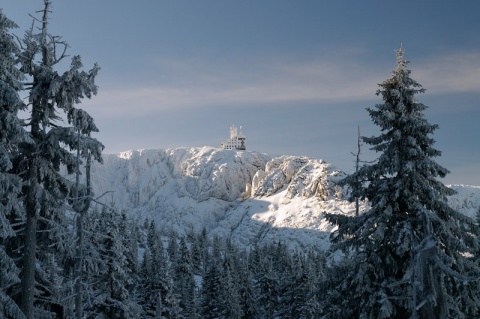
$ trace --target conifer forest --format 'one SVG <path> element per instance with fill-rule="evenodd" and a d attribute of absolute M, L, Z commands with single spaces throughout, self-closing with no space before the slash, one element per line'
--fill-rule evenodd
<path fill-rule="evenodd" d="M 97 64 L 86 67 L 61 36 L 49 34 L 49 21 L 55 17 L 50 0 L 44 0 L 42 10 L 32 14 L 32 27 L 23 31 L 23 38 L 13 34 L 19 26 L 0 11 L 0 318 L 20 319 L 47 318 L 155 318 L 182 319 L 373 318 L 480 318 L 480 210 L 476 220 L 449 207 L 447 198 L 456 192 L 439 181 L 450 172 L 434 160 L 442 154 L 434 145 L 433 133 L 439 128 L 425 117 L 426 106 L 420 102 L 425 89 L 412 78 L 402 45 L 397 49 L 391 76 L 380 84 L 376 93 L 381 103 L 366 109 L 373 123 L 381 133 L 371 137 L 359 137 L 359 143 L 368 145 L 378 155 L 374 162 L 357 162 L 356 171 L 337 182 L 350 201 L 357 204 L 351 214 L 325 212 L 325 218 L 335 229 L 330 235 L 331 246 L 327 249 L 315 245 L 304 249 L 290 249 L 288 239 L 247 246 L 238 245 L 228 236 L 209 235 L 207 228 L 179 233 L 151 219 L 138 220 L 112 202 L 98 200 L 104 195 L 92 192 L 91 166 L 102 164 L 103 143 L 94 137 L 99 130 L 90 114 L 79 107 L 82 99 L 94 99 L 97 92 L 96 76 L 101 70 Z M 366 203 L 359 210 L 358 202 Z"/>

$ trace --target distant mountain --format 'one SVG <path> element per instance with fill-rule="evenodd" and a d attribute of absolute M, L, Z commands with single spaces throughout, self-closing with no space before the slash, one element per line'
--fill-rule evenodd
<path fill-rule="evenodd" d="M 108 192 L 101 200 L 127 212 L 132 218 L 140 220 L 147 218 L 155 220 L 159 228 L 185 234 L 192 230 L 199 231 L 205 226 L 210 235 L 229 237 L 235 242 L 244 245 L 280 240 L 286 242 L 293 248 L 315 246 L 325 248 L 329 246 L 329 235 L 334 228 L 323 219 L 324 212 L 352 214 L 355 205 L 346 201 L 345 190 L 336 186 L 335 182 L 344 177 L 345 173 L 322 160 L 296 156 L 274 156 L 256 152 L 227 150 L 208 147 L 198 148 L 183 148 L 159 150 L 143 150 L 104 155 L 104 164 L 92 167 L 92 183 L 96 197 Z M 480 187 L 455 185 L 458 194 L 449 199 L 455 209 L 474 217 L 480 206 Z"/>

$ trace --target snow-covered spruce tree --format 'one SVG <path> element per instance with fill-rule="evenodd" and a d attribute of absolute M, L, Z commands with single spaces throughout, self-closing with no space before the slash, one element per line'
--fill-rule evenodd
<path fill-rule="evenodd" d="M 153 317 L 157 311 L 158 295 L 165 296 L 165 291 L 162 290 L 162 282 L 164 279 L 164 273 L 165 263 L 163 242 L 157 230 L 154 222 L 150 221 L 147 226 L 146 243 L 139 275 L 140 279 L 140 298 L 142 306 L 146 315 Z"/>
<path fill-rule="evenodd" d="M 84 254 L 85 241 L 84 238 L 84 218 L 90 208 L 92 199 L 91 188 L 91 169 L 92 155 L 88 145 L 84 145 L 85 138 L 89 139 L 92 132 L 99 132 L 92 117 L 88 113 L 81 109 L 76 109 L 73 113 L 73 124 L 77 138 L 75 178 L 75 185 L 72 189 L 71 193 L 70 204 L 72 209 L 75 214 L 75 235 L 74 242 L 75 248 L 74 255 L 70 254 L 70 258 L 74 260 L 74 271 L 73 275 L 75 302 L 74 310 L 76 318 L 80 319 L 83 318 L 84 298 L 84 269 L 86 265 Z M 81 167 L 82 159 L 86 159 L 84 172 L 85 178 L 85 186 L 81 182 L 80 177 L 82 173 Z"/>
<path fill-rule="evenodd" d="M 180 249 L 177 263 L 175 271 L 175 285 L 180 297 L 180 305 L 183 317 L 188 318 L 192 318 L 194 313 L 195 297 L 195 283 L 192 263 L 190 250 L 187 245 L 186 238 L 184 237 L 180 240 L 179 249 Z"/>
<path fill-rule="evenodd" d="M 140 242 L 139 237 L 139 230 L 135 222 L 128 220 L 126 211 L 122 211 L 119 216 L 120 220 L 117 222 L 119 237 L 122 242 L 121 245 L 125 248 L 126 267 L 126 271 L 130 284 L 125 286 L 129 293 L 129 301 L 136 305 L 140 304 L 141 294 L 139 290 L 140 288 L 140 279 L 138 267 L 138 257 L 139 259 L 138 247 Z"/>
<path fill-rule="evenodd" d="M 240 294 L 239 271 L 240 271 L 238 255 L 237 254 L 237 250 L 233 245 L 230 239 L 226 239 L 223 254 L 223 259 L 219 264 L 219 290 L 218 301 L 216 308 L 219 314 L 220 318 L 243 318 L 243 314 L 242 299 Z"/>
<path fill-rule="evenodd" d="M 246 251 L 242 249 L 238 251 L 237 256 L 237 267 L 236 274 L 238 282 L 238 292 L 240 300 L 240 305 L 242 308 L 243 318 L 258 318 L 260 313 L 259 308 L 260 306 L 257 300 L 257 292 L 255 288 L 255 269 L 251 268 L 252 260 L 250 254 Z"/>
<path fill-rule="evenodd" d="M 205 227 L 204 227 L 200 233 L 198 234 L 196 242 L 197 242 L 199 249 L 199 257 L 200 259 L 198 264 L 199 272 L 200 275 L 204 275 L 206 273 L 209 257 L 209 250 L 210 242 L 207 235 L 207 231 Z"/>
<path fill-rule="evenodd" d="M 446 197 L 455 192 L 436 179 L 449 173 L 431 158 L 440 156 L 440 152 L 432 147 L 434 141 L 430 136 L 437 127 L 426 120 L 423 113 L 427 107 L 416 100 L 415 95 L 424 91 L 420 84 L 410 78 L 410 71 L 404 58 L 404 51 L 401 46 L 397 53 L 397 67 L 390 78 L 383 82 L 377 92 L 385 102 L 368 111 L 374 123 L 380 127 L 381 135 L 362 139 L 381 155 L 374 164 L 364 166 L 343 180 L 343 184 L 351 185 L 359 179 L 366 182 L 362 195 L 362 199 L 368 199 L 371 205 L 369 210 L 357 217 L 348 217 L 344 215 L 327 214 L 326 218 L 338 227 L 332 238 L 335 248 L 340 248 L 356 262 L 341 280 L 334 298 L 325 303 L 324 315 L 328 318 L 468 318 L 478 317 L 480 304 L 471 296 L 478 293 L 479 268 L 474 261 L 477 257 L 478 243 L 474 235 L 479 229 L 470 219 L 448 207 Z"/>
<path fill-rule="evenodd" d="M 207 267 L 208 267 L 203 278 L 201 289 L 202 300 L 201 301 L 201 311 L 202 317 L 208 319 L 221 318 L 222 314 L 221 312 L 223 300 L 225 296 L 223 294 L 221 278 L 222 274 L 222 268 L 223 258 L 221 257 L 220 238 L 216 237 L 213 240 L 212 254 L 209 254 L 210 260 Z"/>
<path fill-rule="evenodd" d="M 77 158 L 73 151 L 80 147 L 83 153 L 89 152 L 94 160 L 101 161 L 102 144 L 95 139 L 82 134 L 79 139 L 77 132 L 85 127 L 75 127 L 82 122 L 75 120 L 79 110 L 73 106 L 85 97 L 89 98 L 98 91 L 94 81 L 99 68 L 95 65 L 89 72 L 81 71 L 82 64 L 79 56 L 73 56 L 69 69 L 60 75 L 55 69 L 66 56 L 67 44 L 59 37 L 50 35 L 47 30 L 51 1 L 45 0 L 42 18 L 36 21 L 40 24 L 38 32 L 34 25 L 26 34 L 22 42 L 23 47 L 19 58 L 22 72 L 28 76 L 28 82 L 25 86 L 29 95 L 29 111 L 30 117 L 26 123 L 32 143 L 21 149 L 23 158 L 18 169 L 24 179 L 23 195 L 25 196 L 26 221 L 24 235 L 21 304 L 22 309 L 28 318 L 34 318 L 35 278 L 37 243 L 37 234 L 45 235 L 38 243 L 50 240 L 58 245 L 63 243 L 56 238 L 53 231 L 63 228 L 63 225 L 58 225 L 58 221 L 63 219 L 64 206 L 76 185 L 60 174 L 60 167 L 64 166 L 70 174 L 77 168 Z M 63 114 L 71 127 L 64 127 L 59 114 Z"/>
<path fill-rule="evenodd" d="M 165 257 L 163 273 L 162 284 L 162 289 L 165 293 L 161 295 L 164 298 L 163 303 L 163 312 L 165 317 L 171 319 L 183 319 L 182 310 L 180 306 L 180 302 L 179 293 L 175 285 L 174 278 L 174 268 L 172 263 L 168 254 L 166 254 Z"/>
<path fill-rule="evenodd" d="M 99 315 L 108 318 L 139 318 L 143 315 L 140 306 L 136 304 L 131 292 L 127 289 L 133 284 L 132 275 L 129 268 L 128 249 L 124 244 L 124 239 L 128 234 L 121 233 L 122 229 L 120 226 L 121 221 L 120 215 L 110 208 L 104 207 L 100 215 L 97 232 L 102 233 L 97 243 L 101 261 L 98 268 L 97 273 L 92 276 L 90 284 L 94 286 L 94 290 L 89 297 L 93 299 L 91 308 L 86 308 L 86 312 L 91 316 Z"/>
<path fill-rule="evenodd" d="M 103 257 L 102 244 L 104 240 L 105 224 L 103 220 L 101 220 L 102 213 L 98 206 L 87 214 L 83 225 L 85 236 L 83 244 L 83 280 L 84 284 L 83 295 L 83 305 L 82 310 L 88 319 L 97 313 L 97 305 L 100 298 L 98 298 L 100 287 L 105 285 L 100 278 L 100 274 L 105 270 L 105 258 Z M 71 271 L 75 268 L 73 263 L 71 266 Z"/>
<path fill-rule="evenodd" d="M 23 218 L 24 212 L 21 202 L 21 182 L 19 177 L 13 173 L 14 162 L 18 155 L 19 144 L 27 141 L 28 137 L 16 113 L 25 107 L 19 96 L 18 92 L 22 89 L 22 82 L 23 76 L 16 66 L 16 58 L 20 51 L 9 30 L 17 27 L 14 22 L 8 19 L 0 8 L 0 130 L 0 270 L 0 317 L 15 318 L 24 318 L 23 314 L 9 295 L 8 290 L 20 282 L 19 271 L 14 262 L 7 247 L 9 241 L 17 235 L 12 224 Z"/>
<path fill-rule="evenodd" d="M 276 267 L 277 265 L 273 263 L 272 258 L 264 258 L 262 262 L 262 268 L 260 271 L 258 281 L 257 280 L 258 298 L 259 303 L 261 306 L 261 310 L 262 317 L 269 319 L 273 319 L 277 317 L 277 313 L 281 306 L 279 303 L 280 296 L 279 289 L 281 278 L 279 278 L 279 273 Z"/>

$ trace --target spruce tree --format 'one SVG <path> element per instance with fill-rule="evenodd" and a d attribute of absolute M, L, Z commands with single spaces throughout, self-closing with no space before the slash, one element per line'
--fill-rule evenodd
<path fill-rule="evenodd" d="M 74 126 L 77 136 L 75 179 L 75 185 L 72 191 L 71 206 L 76 215 L 75 231 L 76 230 L 74 242 L 75 246 L 74 284 L 75 304 L 75 315 L 77 319 L 83 318 L 84 290 L 84 271 L 85 264 L 84 251 L 85 247 L 84 230 L 84 218 L 90 208 L 92 200 L 91 187 L 91 169 L 92 155 L 90 149 L 82 147 L 81 143 L 90 138 L 91 132 L 99 132 L 91 116 L 83 110 L 76 109 L 73 116 Z M 80 177 L 82 174 L 80 167 L 82 159 L 86 159 L 85 170 L 85 185 L 81 185 Z"/>
<path fill-rule="evenodd" d="M 101 213 L 98 209 L 94 209 L 86 214 L 85 222 L 83 226 L 85 235 L 83 246 L 83 265 L 82 269 L 84 274 L 83 279 L 84 283 L 83 296 L 83 310 L 87 317 L 91 316 L 96 311 L 99 286 L 105 285 L 100 281 L 99 277 L 105 266 L 104 263 L 104 258 L 101 251 L 102 246 L 100 244 L 104 239 L 104 222 L 101 218 Z"/>
<path fill-rule="evenodd" d="M 241 301 L 242 301 L 239 289 L 240 286 L 238 280 L 238 270 L 235 266 L 235 258 L 233 254 L 227 253 L 224 261 L 221 274 L 220 283 L 222 300 L 221 305 L 221 313 L 223 318 L 239 319 L 243 317 L 243 309 L 241 305 Z"/>
<path fill-rule="evenodd" d="M 210 242 L 207 235 L 207 231 L 205 227 L 204 227 L 198 236 L 197 240 L 200 251 L 200 265 L 199 263 L 200 270 L 200 274 L 203 275 L 206 273 L 209 259 L 209 252 Z"/>
<path fill-rule="evenodd" d="M 179 249 L 179 259 L 176 266 L 175 273 L 175 279 L 176 289 L 179 293 L 180 297 L 180 306 L 182 310 L 182 313 L 185 318 L 190 318 L 192 317 L 195 299 L 195 284 L 190 250 L 188 248 L 187 243 L 185 237 L 183 237 L 180 242 Z"/>
<path fill-rule="evenodd" d="M 262 269 L 257 283 L 258 287 L 258 301 L 261 306 L 261 313 L 263 318 L 269 319 L 273 319 L 277 317 L 278 309 L 282 307 L 279 303 L 279 283 L 280 279 L 278 276 L 278 270 L 275 265 L 270 258 L 265 258 L 262 264 Z"/>
<path fill-rule="evenodd" d="M 114 210 L 105 207 L 100 216 L 101 221 L 97 231 L 102 232 L 102 236 L 99 238 L 98 247 L 102 261 L 96 274 L 92 279 L 95 284 L 94 298 L 96 303 L 93 307 L 93 313 L 102 314 L 110 318 L 136 318 L 141 317 L 141 308 L 136 304 L 131 295 L 129 289 L 133 283 L 129 267 L 128 250 L 124 243 L 125 233 L 121 233 L 122 227 L 120 227 L 121 221 L 120 216 Z"/>
<path fill-rule="evenodd" d="M 171 262 L 168 254 L 166 254 L 164 264 L 162 283 L 162 290 L 165 292 L 161 294 L 164 299 L 162 304 L 164 313 L 166 318 L 173 319 L 180 319 L 184 318 L 182 314 L 182 310 L 180 306 L 180 302 L 179 293 L 176 288 L 174 281 L 174 270 L 172 262 Z"/>
<path fill-rule="evenodd" d="M 146 314 L 153 316 L 159 310 L 156 310 L 159 294 L 164 298 L 166 290 L 163 289 L 163 285 L 165 265 L 165 257 L 163 245 L 163 242 L 157 230 L 154 222 L 150 221 L 147 226 L 146 247 L 143 257 L 140 275 L 141 279 L 142 292 L 141 293 L 142 305 Z"/>
<path fill-rule="evenodd" d="M 219 309 L 221 308 L 220 295 L 221 288 L 220 287 L 220 270 L 218 266 L 212 264 L 208 270 L 203 278 L 202 287 L 202 300 L 201 305 L 203 318 L 211 319 L 219 317 L 220 315 Z"/>
<path fill-rule="evenodd" d="M 478 227 L 471 219 L 451 209 L 447 203 L 447 197 L 455 192 L 436 179 L 442 178 L 449 172 L 432 159 L 442 153 L 433 148 L 434 140 L 430 136 L 439 126 L 428 123 L 423 113 L 427 107 L 416 100 L 416 95 L 425 91 L 420 84 L 412 79 L 404 55 L 402 46 L 397 53 L 397 67 L 390 78 L 380 84 L 377 93 L 385 102 L 368 111 L 374 123 L 380 127 L 381 135 L 372 137 L 364 137 L 363 141 L 380 154 L 376 162 L 362 167 L 355 173 L 344 179 L 341 184 L 354 185 L 359 179 L 366 182 L 361 194 L 362 199 L 368 199 L 372 208 L 357 217 L 350 217 L 343 215 L 327 214 L 326 218 L 338 227 L 333 237 L 334 248 L 342 248 L 347 257 L 355 261 L 351 270 L 344 275 L 336 288 L 340 293 L 326 303 L 325 316 L 332 318 L 452 318 L 477 317 L 479 304 L 470 298 L 471 293 L 478 293 L 479 268 L 475 263 L 478 244 L 474 235 Z"/>
<path fill-rule="evenodd" d="M 30 116 L 27 123 L 29 136 L 33 143 L 26 145 L 21 150 L 22 158 L 16 170 L 24 179 L 22 192 L 25 197 L 26 220 L 24 232 L 21 303 L 22 308 L 28 318 L 34 318 L 35 276 L 37 260 L 37 242 L 48 249 L 55 241 L 57 245 L 64 242 L 55 237 L 53 232 L 65 231 L 65 225 L 59 225 L 64 219 L 64 206 L 74 193 L 75 184 L 59 172 L 64 166 L 69 174 L 74 173 L 78 165 L 78 158 L 73 152 L 80 148 L 82 154 L 90 153 L 94 160 L 101 161 L 102 144 L 85 134 L 78 135 L 79 130 L 84 133 L 95 131 L 91 117 L 84 117 L 87 121 L 79 121 L 79 114 L 87 115 L 84 111 L 80 110 L 75 107 L 85 96 L 89 98 L 98 91 L 94 81 L 99 68 L 95 65 L 89 72 L 82 71 L 82 64 L 79 56 L 72 56 L 70 68 L 61 74 L 56 69 L 62 60 L 66 58 L 67 44 L 59 37 L 48 33 L 48 15 L 51 10 L 51 0 L 45 0 L 41 19 L 34 21 L 40 24 L 38 33 L 35 25 L 27 31 L 22 42 L 22 48 L 19 58 L 21 70 L 27 77 L 25 88 L 28 93 L 28 112 Z M 65 127 L 59 114 L 63 114 L 69 126 Z M 37 241 L 39 234 L 44 237 Z"/>
<path fill-rule="evenodd" d="M 23 218 L 24 212 L 21 202 L 21 180 L 13 171 L 14 164 L 19 155 L 19 144 L 28 141 L 27 132 L 22 128 L 22 123 L 17 116 L 19 110 L 25 107 L 19 96 L 18 92 L 22 89 L 22 82 L 23 76 L 16 66 L 16 58 L 20 51 L 13 37 L 10 33 L 10 29 L 17 27 L 14 22 L 8 19 L 0 8 L 0 119 L 0 270 L 0 317 L 17 318 L 24 318 L 23 314 L 7 292 L 12 286 L 20 283 L 19 270 L 15 264 L 8 248 L 10 241 L 17 236 L 13 224 Z"/>
<path fill-rule="evenodd" d="M 138 272 L 138 246 L 139 242 L 138 237 L 138 229 L 134 223 L 129 221 L 127 218 L 126 212 L 122 211 L 120 215 L 119 228 L 119 235 L 122 240 L 122 244 L 125 248 L 125 254 L 127 265 L 128 276 L 131 277 L 132 284 L 127 287 L 131 295 L 136 297 L 138 283 L 139 281 Z"/>

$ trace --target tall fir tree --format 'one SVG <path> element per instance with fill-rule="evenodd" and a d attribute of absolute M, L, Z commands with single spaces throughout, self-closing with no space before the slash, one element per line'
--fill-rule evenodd
<path fill-rule="evenodd" d="M 272 258 L 265 258 L 262 262 L 262 266 L 257 283 L 258 295 L 258 301 L 261 306 L 261 314 L 262 318 L 273 319 L 277 317 L 277 313 L 281 306 L 279 303 L 280 296 L 279 289 L 279 281 L 281 280 L 278 276 L 279 273 L 276 268 L 277 265 L 272 262 Z"/>
<path fill-rule="evenodd" d="M 142 290 L 141 297 L 145 313 L 152 316 L 157 312 L 157 300 L 159 295 L 165 296 L 165 291 L 163 290 L 162 283 L 164 279 L 163 273 L 165 268 L 165 258 L 163 242 L 156 228 L 154 221 L 150 221 L 147 226 L 146 245 L 143 257 L 140 275 L 141 279 Z"/>
<path fill-rule="evenodd" d="M 245 251 L 243 258 L 242 257 L 243 262 L 239 267 L 238 272 L 240 303 L 243 314 L 242 318 L 246 319 L 259 317 L 259 308 L 257 292 L 255 288 L 254 269 L 250 268 L 250 260 L 249 256 Z"/>
<path fill-rule="evenodd" d="M 23 129 L 22 124 L 17 115 L 19 110 L 24 109 L 25 105 L 20 98 L 18 93 L 22 88 L 23 75 L 16 66 L 16 58 L 21 51 L 10 33 L 10 30 L 17 27 L 14 22 L 8 19 L 0 8 L 0 128 L 0 270 L 0 317 L 17 318 L 24 318 L 24 316 L 7 291 L 14 285 L 20 283 L 19 270 L 15 264 L 8 247 L 11 240 L 17 236 L 13 224 L 23 219 L 24 211 L 21 202 L 21 182 L 19 177 L 13 173 L 13 166 L 19 155 L 19 146 L 28 140 L 27 132 Z"/>
<path fill-rule="evenodd" d="M 119 226 L 122 222 L 119 214 L 112 209 L 104 207 L 101 213 L 99 227 L 97 231 L 102 233 L 97 244 L 102 261 L 99 266 L 98 270 L 92 280 L 96 285 L 93 298 L 95 303 L 91 312 L 103 315 L 109 318 L 138 318 L 142 316 L 141 307 L 136 304 L 128 288 L 133 285 L 132 276 L 129 266 L 130 262 L 128 259 L 129 253 L 124 241 L 126 234 L 121 232 L 123 228 Z"/>
<path fill-rule="evenodd" d="M 56 237 L 65 230 L 65 226 L 58 223 L 64 222 L 64 206 L 72 195 L 75 184 L 60 173 L 60 168 L 65 167 L 70 174 L 76 170 L 78 159 L 73 151 L 80 148 L 83 154 L 88 152 L 94 160 L 101 161 L 101 151 L 104 146 L 95 139 L 85 135 L 80 135 L 80 142 L 77 134 L 79 130 L 85 131 L 87 126 L 91 128 L 92 120 L 89 116 L 89 124 L 78 120 L 79 113 L 87 114 L 75 107 L 84 97 L 91 97 L 98 92 L 94 81 L 99 69 L 96 65 L 88 72 L 83 71 L 80 56 L 73 56 L 69 69 L 62 74 L 55 70 L 66 56 L 67 44 L 59 37 L 48 33 L 48 15 L 51 10 L 51 0 L 45 0 L 41 19 L 34 21 L 40 24 L 38 33 L 35 25 L 27 31 L 22 42 L 22 51 L 19 56 L 22 71 L 27 77 L 25 88 L 28 92 L 29 98 L 28 110 L 30 117 L 26 123 L 32 143 L 21 149 L 22 159 L 17 168 L 24 180 L 22 192 L 25 197 L 26 220 L 24 232 L 23 259 L 21 278 L 22 285 L 21 298 L 21 306 L 27 318 L 34 318 L 35 276 L 37 260 L 37 242 L 44 245 L 47 251 L 50 246 L 48 240 L 55 241 L 57 246 L 62 246 L 65 242 Z M 63 114 L 70 127 L 65 127 L 59 114 Z M 44 237 L 37 241 L 39 235 Z M 61 249 L 66 247 L 56 247 Z"/>
<path fill-rule="evenodd" d="M 74 281 L 75 309 L 75 317 L 78 319 L 83 319 L 84 291 L 84 268 L 85 264 L 84 251 L 85 246 L 84 231 L 84 218 L 90 209 L 92 200 L 91 187 L 91 171 L 92 155 L 90 149 L 82 147 L 81 143 L 87 138 L 90 138 L 92 132 L 98 132 L 98 129 L 94 123 L 93 119 L 88 113 L 80 109 L 76 109 L 73 116 L 74 126 L 77 137 L 75 180 L 75 185 L 73 188 L 71 199 L 71 206 L 76 215 L 75 226 L 75 237 L 74 242 L 75 246 L 74 267 Z M 85 170 L 85 185 L 81 184 L 80 177 L 82 175 L 81 168 L 82 159 L 86 159 Z"/>
<path fill-rule="evenodd" d="M 120 214 L 119 229 L 119 234 L 121 239 L 123 243 L 122 244 L 125 248 L 125 252 L 128 276 L 131 278 L 131 284 L 127 286 L 127 290 L 129 291 L 132 298 L 137 300 L 138 290 L 138 285 L 139 279 L 138 272 L 138 252 L 139 238 L 138 227 L 132 222 L 128 220 L 125 210 Z"/>
<path fill-rule="evenodd" d="M 243 315 L 243 309 L 241 303 L 240 287 L 238 275 L 238 269 L 236 266 L 235 255 L 230 252 L 226 252 L 221 273 L 220 283 L 222 300 L 221 301 L 221 309 L 222 318 L 242 319 Z"/>
<path fill-rule="evenodd" d="M 327 214 L 326 219 L 339 227 L 332 238 L 336 248 L 343 249 L 347 257 L 355 260 L 352 269 L 343 276 L 337 288 L 341 293 L 327 303 L 325 309 L 326 318 L 461 318 L 478 316 L 479 304 L 470 298 L 471 294 L 477 294 L 480 269 L 474 262 L 478 249 L 478 243 L 474 235 L 478 227 L 467 217 L 451 209 L 447 203 L 447 197 L 455 192 L 436 179 L 444 177 L 449 171 L 431 159 L 440 156 L 441 152 L 433 148 L 434 141 L 430 136 L 439 126 L 428 123 L 423 113 L 427 107 L 416 100 L 416 95 L 425 91 L 420 84 L 411 79 L 402 45 L 397 52 L 397 67 L 390 78 L 380 84 L 377 93 L 385 102 L 368 111 L 374 123 L 380 127 L 381 135 L 374 137 L 364 137 L 363 141 L 381 154 L 374 164 L 364 166 L 343 180 L 342 184 L 355 185 L 359 179 L 366 182 L 360 196 L 369 201 L 372 208 L 355 218 L 343 215 Z"/>
<path fill-rule="evenodd" d="M 221 317 L 222 301 L 223 298 L 221 284 L 221 272 L 219 264 L 211 263 L 208 270 L 203 278 L 202 287 L 202 292 L 201 311 L 203 318 L 210 319 L 219 318 Z"/>
<path fill-rule="evenodd" d="M 193 264 L 191 258 L 191 253 L 187 245 L 186 238 L 184 237 L 180 240 L 179 249 L 179 259 L 176 266 L 175 273 L 175 283 L 180 296 L 180 305 L 182 312 L 183 317 L 188 318 L 192 318 L 194 310 L 195 300 L 195 284 L 193 270 Z"/>
<path fill-rule="evenodd" d="M 172 262 L 171 262 L 168 254 L 166 254 L 165 259 L 163 272 L 162 285 L 162 290 L 165 292 L 161 294 L 163 299 L 164 297 L 162 304 L 163 308 L 164 316 L 169 319 L 183 319 L 182 310 L 180 306 L 180 302 L 179 291 L 177 291 L 174 281 L 174 273 L 175 271 Z"/>

